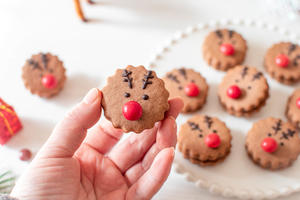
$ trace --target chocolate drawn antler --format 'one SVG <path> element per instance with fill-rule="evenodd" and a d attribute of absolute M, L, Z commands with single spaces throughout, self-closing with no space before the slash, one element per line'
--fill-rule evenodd
<path fill-rule="evenodd" d="M 47 69 L 47 65 L 48 61 L 47 56 L 46 54 L 41 54 L 41 57 L 43 65 L 44 68 Z"/>
<path fill-rule="evenodd" d="M 257 72 L 257 73 L 253 75 L 253 77 L 252 81 L 256 80 L 257 79 L 258 81 L 263 74 L 261 72 Z"/>
<path fill-rule="evenodd" d="M 132 88 L 132 82 L 133 78 L 130 78 L 130 76 L 132 73 L 132 72 L 125 69 L 122 74 L 122 77 L 124 77 L 123 82 L 128 82 L 128 85 L 131 90 Z"/>
<path fill-rule="evenodd" d="M 29 59 L 28 62 L 31 66 L 32 64 L 33 69 L 37 69 L 41 70 L 41 68 L 38 63 L 39 62 L 35 62 L 33 59 Z"/>
<path fill-rule="evenodd" d="M 244 67 L 242 70 L 241 77 L 242 75 L 242 79 L 243 78 L 247 75 L 249 67 L 248 69 L 248 67 Z"/>
<path fill-rule="evenodd" d="M 296 44 L 291 44 L 289 47 L 288 51 L 288 55 L 290 55 L 296 48 L 297 47 Z"/>
<path fill-rule="evenodd" d="M 213 122 L 211 118 L 212 117 L 206 116 L 205 117 L 205 122 L 207 125 L 209 129 L 210 129 Z"/>
<path fill-rule="evenodd" d="M 197 131 L 202 132 L 202 130 L 199 126 L 199 125 L 193 122 L 189 121 L 188 122 L 189 127 L 190 126 L 192 130 L 199 130 Z"/>
<path fill-rule="evenodd" d="M 297 55 L 293 62 L 293 64 L 296 68 L 298 65 L 298 60 L 300 60 L 300 55 Z"/>
<path fill-rule="evenodd" d="M 290 129 L 289 130 L 288 128 L 287 133 L 283 131 L 282 133 L 282 137 L 281 135 L 280 139 L 287 139 L 288 141 L 289 137 L 293 137 L 296 132 L 297 131 L 294 131 Z"/>
<path fill-rule="evenodd" d="M 148 71 L 146 75 L 144 75 L 144 79 L 143 80 L 142 79 L 143 83 L 142 89 L 146 89 L 146 88 L 148 84 L 152 84 L 152 81 L 149 81 L 149 79 L 153 79 L 155 77 L 152 75 L 152 71 Z"/>
<path fill-rule="evenodd" d="M 181 68 L 178 70 L 181 75 L 186 79 L 187 79 L 186 70 L 183 68 Z"/>
<path fill-rule="evenodd" d="M 222 39 L 223 37 L 223 35 L 221 31 L 220 30 L 216 30 L 215 32 L 218 37 Z"/>
<path fill-rule="evenodd" d="M 233 38 L 232 37 L 234 33 L 234 31 L 233 30 L 229 30 L 228 32 L 229 34 L 229 38 Z"/>
<path fill-rule="evenodd" d="M 272 126 L 272 129 L 274 130 L 274 134 L 275 136 L 278 132 L 279 131 L 281 130 L 282 121 L 280 120 L 278 120 L 275 126 Z"/>
<path fill-rule="evenodd" d="M 170 74 L 167 75 L 167 79 L 168 78 L 179 84 L 180 82 L 177 78 L 177 76 L 170 73 Z"/>

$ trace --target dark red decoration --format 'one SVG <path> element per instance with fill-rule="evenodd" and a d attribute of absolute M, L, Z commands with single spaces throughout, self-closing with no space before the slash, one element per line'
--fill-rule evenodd
<path fill-rule="evenodd" d="M 283 54 L 279 54 L 275 59 L 276 64 L 280 67 L 284 68 L 288 66 L 289 64 L 289 60 L 288 56 L 287 56 Z"/>
<path fill-rule="evenodd" d="M 28 149 L 23 149 L 20 151 L 20 155 L 19 156 L 20 160 L 25 161 L 27 161 L 31 159 L 32 155 L 31 151 Z"/>
<path fill-rule="evenodd" d="M 261 143 L 261 148 L 266 152 L 271 153 L 275 151 L 276 151 L 278 145 L 277 144 L 276 140 L 274 138 L 268 137 L 266 139 L 265 137 Z"/>
<path fill-rule="evenodd" d="M 57 86 L 57 82 L 56 78 L 52 75 L 50 74 L 46 74 L 48 75 L 44 75 L 42 78 L 42 84 L 43 84 L 45 88 L 52 89 L 56 87 Z"/>
<path fill-rule="evenodd" d="M 122 110 L 124 117 L 128 120 L 134 121 L 135 120 L 139 120 L 141 118 L 142 114 L 143 111 L 141 106 L 138 102 L 134 101 L 130 101 L 126 103 L 125 103 Z"/>
<path fill-rule="evenodd" d="M 186 85 L 184 89 L 185 92 L 187 96 L 191 97 L 195 97 L 199 95 L 200 91 L 198 87 L 195 83 L 190 83 Z"/>
<path fill-rule="evenodd" d="M 296 100 L 296 104 L 299 109 L 300 109 L 300 97 Z"/>
<path fill-rule="evenodd" d="M 7 104 L 0 98 L 0 144 L 2 145 L 9 141 L 13 135 L 14 136 L 18 131 L 22 129 L 22 125 L 19 119 L 12 106 L 11 106 Z"/>
<path fill-rule="evenodd" d="M 240 97 L 241 95 L 241 90 L 237 85 L 234 85 L 230 86 L 227 90 L 227 96 L 233 99 L 236 99 Z"/>
<path fill-rule="evenodd" d="M 205 143 L 208 147 L 212 148 L 216 148 L 220 146 L 221 142 L 219 135 L 215 133 L 211 133 L 205 136 Z"/>
<path fill-rule="evenodd" d="M 232 44 L 227 43 L 223 43 L 220 47 L 220 50 L 224 55 L 229 56 L 233 55 L 235 52 L 235 50 Z"/>

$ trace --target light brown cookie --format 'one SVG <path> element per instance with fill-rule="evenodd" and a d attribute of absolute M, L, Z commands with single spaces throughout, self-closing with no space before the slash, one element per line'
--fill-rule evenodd
<path fill-rule="evenodd" d="M 65 70 L 63 63 L 58 57 L 53 55 L 49 53 L 44 54 L 40 53 L 35 55 L 34 55 L 28 60 L 26 62 L 22 70 L 22 78 L 25 86 L 32 94 L 36 94 L 42 97 L 49 98 L 59 93 L 62 89 L 64 85 L 66 79 Z"/>
<path fill-rule="evenodd" d="M 205 79 L 201 75 L 201 74 L 197 72 L 192 69 L 181 68 L 179 69 L 175 69 L 167 73 L 163 79 L 166 87 L 170 94 L 170 98 L 179 97 L 183 100 L 184 104 L 182 111 L 183 113 L 192 112 L 198 110 L 205 104 L 207 96 L 208 90 L 208 86 Z"/>
<path fill-rule="evenodd" d="M 289 42 L 281 42 L 276 44 L 275 44 L 270 48 L 267 51 L 264 61 L 264 65 L 267 71 L 270 75 L 271 77 L 280 82 L 284 84 L 292 84 L 300 81 L 300 46 Z"/>
<path fill-rule="evenodd" d="M 232 137 L 230 133 L 230 130 L 226 127 L 225 123 L 221 121 L 217 118 L 204 115 L 195 115 L 181 126 L 178 137 L 178 148 L 182 153 L 184 157 L 188 159 L 193 163 L 198 164 L 204 166 L 214 165 L 221 162 L 226 158 L 230 151 L 231 145 L 231 141 Z"/>
<path fill-rule="evenodd" d="M 224 29 L 218 29 L 208 34 L 208 35 L 205 39 L 202 47 L 203 55 L 204 60 L 211 66 L 218 70 L 226 71 L 231 68 L 237 65 L 242 64 L 245 58 L 247 50 L 247 45 L 245 39 L 238 33 L 232 30 Z"/>
<path fill-rule="evenodd" d="M 243 66 L 237 66 L 227 72 L 218 88 L 218 94 L 219 100 L 221 104 L 225 109 L 229 113 L 236 116 L 248 116 L 257 111 L 264 105 L 269 95 L 269 87 L 266 79 L 263 74 L 253 67 Z"/>
<path fill-rule="evenodd" d="M 264 168 L 273 170 L 285 168 L 291 165 L 297 158 L 300 152 L 300 139 L 298 134 L 294 127 L 289 122 L 284 122 L 280 119 L 270 117 L 265 119 L 257 121 L 248 133 L 246 139 L 246 149 L 251 159 L 257 164 Z"/>
<path fill-rule="evenodd" d="M 154 123 L 163 119 L 165 113 L 169 108 L 168 100 L 169 94 L 165 88 L 163 80 L 159 79 L 154 71 L 148 71 L 142 66 L 134 67 L 129 65 L 124 69 L 117 69 L 116 73 L 107 79 L 107 85 L 102 89 L 103 97 L 102 104 L 106 118 L 110 120 L 115 128 L 121 128 L 124 132 L 128 132 L 132 131 L 138 133 L 146 129 L 151 129 L 154 125 Z"/>
<path fill-rule="evenodd" d="M 286 116 L 291 123 L 297 128 L 300 129 L 300 89 L 296 89 L 293 93 L 289 98 L 286 107 Z"/>

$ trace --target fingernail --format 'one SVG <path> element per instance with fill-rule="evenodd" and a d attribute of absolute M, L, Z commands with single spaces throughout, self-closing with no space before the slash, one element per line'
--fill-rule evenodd
<path fill-rule="evenodd" d="M 173 122 L 174 120 L 173 128 L 176 129 L 177 128 L 176 119 L 172 116 L 167 117 L 172 120 Z"/>
<path fill-rule="evenodd" d="M 156 128 L 159 128 L 161 124 L 160 120 L 159 122 L 156 122 L 155 125 Z"/>
<path fill-rule="evenodd" d="M 176 121 L 176 119 L 172 116 L 167 117 L 174 121 Z"/>
<path fill-rule="evenodd" d="M 83 101 L 87 104 L 92 104 L 98 97 L 98 90 L 95 88 L 94 88 L 90 90 L 84 98 Z"/>

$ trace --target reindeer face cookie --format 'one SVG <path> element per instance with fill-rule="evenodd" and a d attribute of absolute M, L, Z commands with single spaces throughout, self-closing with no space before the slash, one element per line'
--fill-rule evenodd
<path fill-rule="evenodd" d="M 138 133 L 146 129 L 149 129 L 153 127 L 155 122 L 162 120 L 164 118 L 164 114 L 169 108 L 168 100 L 169 94 L 167 90 L 165 89 L 163 80 L 159 79 L 154 71 L 148 71 L 142 66 L 135 67 L 131 66 L 127 66 L 126 69 L 118 69 L 114 75 L 108 78 L 107 85 L 102 89 L 103 97 L 102 104 L 106 118 L 110 120 L 115 128 L 121 128 L 124 132 L 128 132 L 132 131 Z"/>
<path fill-rule="evenodd" d="M 41 53 L 39 54 L 33 55 L 30 59 L 26 61 L 25 65 L 23 67 L 23 71 L 22 76 L 25 86 L 32 94 L 36 94 L 42 97 L 48 98 L 53 96 L 60 92 L 64 85 L 65 79 L 66 81 L 65 70 L 62 61 L 60 61 L 58 57 L 53 55 L 49 53 L 45 54 Z"/>
<path fill-rule="evenodd" d="M 220 29 L 210 33 L 205 39 L 202 47 L 204 60 L 211 66 L 219 70 L 226 71 L 231 68 L 242 63 L 244 61 L 247 49 L 247 44 L 243 37 L 238 33 L 232 30 L 224 29 Z"/>
<path fill-rule="evenodd" d="M 238 66 L 233 69 L 229 70 L 223 79 L 219 86 L 218 91 L 219 100 L 222 105 L 228 113 L 238 116 L 247 116 L 260 109 L 265 103 L 269 95 L 269 89 L 268 84 L 266 79 L 261 72 L 257 71 L 255 67 L 242 66 Z"/>
<path fill-rule="evenodd" d="M 230 130 L 226 127 L 225 123 L 216 118 L 211 117 L 203 115 L 195 115 L 181 126 L 178 137 L 178 148 L 182 153 L 184 157 L 188 159 L 193 163 L 198 164 L 204 166 L 210 165 L 214 165 L 222 161 L 226 158 L 230 151 L 231 145 L 231 138 Z"/>
<path fill-rule="evenodd" d="M 170 98 L 179 97 L 183 100 L 184 104 L 182 111 L 183 113 L 192 112 L 198 110 L 205 104 L 207 96 L 208 90 L 208 86 L 205 80 L 201 75 L 201 74 L 191 69 L 179 68 L 181 69 L 175 69 L 167 73 L 163 79 L 166 87 L 170 94 Z"/>
<path fill-rule="evenodd" d="M 297 82 L 300 81 L 300 46 L 289 42 L 282 42 L 280 43 L 274 44 L 267 52 L 265 56 L 264 63 L 264 65 L 271 77 L 284 84 L 292 84 Z"/>
<path fill-rule="evenodd" d="M 253 124 L 252 129 L 248 133 L 246 140 L 246 148 L 250 157 L 251 157 L 253 161 L 262 167 L 265 168 L 274 170 L 287 167 L 291 165 L 297 158 L 300 152 L 300 139 L 298 133 L 292 125 L 292 124 L 284 122 L 280 119 L 270 117 L 259 121 Z"/>

